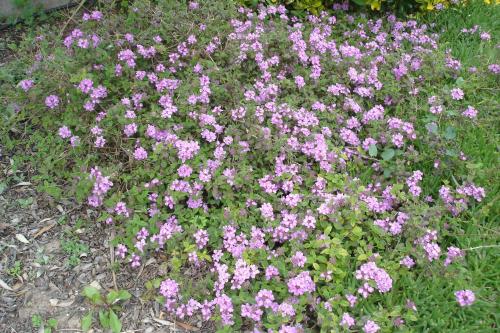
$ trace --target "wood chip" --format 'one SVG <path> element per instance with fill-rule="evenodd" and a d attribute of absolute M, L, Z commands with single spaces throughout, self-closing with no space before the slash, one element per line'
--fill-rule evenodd
<path fill-rule="evenodd" d="M 20 234 L 16 234 L 16 239 L 25 244 L 29 244 L 29 242 L 24 235 Z"/>
<path fill-rule="evenodd" d="M 4 282 L 4 281 L 0 279 L 0 286 L 5 289 L 10 291 L 14 291 L 11 287 L 7 285 L 8 284 Z"/>
<path fill-rule="evenodd" d="M 33 237 L 34 239 L 53 228 L 56 224 L 57 223 L 53 223 L 48 225 L 47 225 L 43 227 L 34 234 Z"/>
<path fill-rule="evenodd" d="M 165 326 L 174 326 L 175 324 L 171 322 L 164 320 L 153 317 L 153 320 L 156 322 L 161 324 Z"/>

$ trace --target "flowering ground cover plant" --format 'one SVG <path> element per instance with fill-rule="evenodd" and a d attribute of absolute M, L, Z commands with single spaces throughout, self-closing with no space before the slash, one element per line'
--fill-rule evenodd
<path fill-rule="evenodd" d="M 100 212 L 96 223 L 104 223 L 117 234 L 114 243 L 124 274 L 143 265 L 151 256 L 162 260 L 164 269 L 149 285 L 169 315 L 183 321 L 196 316 L 216 324 L 218 332 L 304 332 L 359 331 L 368 333 L 428 329 L 434 324 L 420 316 L 413 295 L 421 290 L 417 283 L 432 284 L 435 274 L 452 286 L 445 299 L 456 314 L 478 306 L 487 316 L 477 327 L 493 328 L 495 295 L 467 285 L 464 273 L 469 249 L 458 243 L 456 234 L 462 232 L 475 210 L 497 187 L 481 187 L 481 165 L 470 160 L 458 140 L 496 108 L 500 65 L 494 61 L 470 69 L 439 46 L 439 35 L 430 31 L 431 27 L 413 20 L 402 21 L 391 15 L 376 19 L 351 15 L 340 10 L 300 20 L 289 15 L 283 6 L 260 7 L 256 12 L 222 1 L 180 3 L 160 0 L 157 7 L 141 0 L 129 9 L 126 19 L 119 20 L 110 12 L 91 11 L 59 40 L 51 36 L 37 36 L 33 48 L 36 59 L 11 96 L 10 121 L 26 121 L 52 132 L 37 152 L 56 160 L 43 164 L 72 182 L 75 196 Z M 484 46 L 498 39 L 479 27 L 463 27 Z M 483 215 L 494 220 L 498 207 L 491 205 Z M 474 88 L 484 89 L 488 100 L 478 98 Z M 55 159 L 51 148 L 63 156 Z M 46 190 L 54 186 L 45 180 Z"/>

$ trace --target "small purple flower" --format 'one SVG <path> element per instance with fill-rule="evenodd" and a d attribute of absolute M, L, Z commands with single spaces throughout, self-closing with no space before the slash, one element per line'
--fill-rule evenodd
<path fill-rule="evenodd" d="M 414 260 L 409 256 L 405 256 L 400 262 L 400 264 L 408 268 L 412 268 L 415 264 Z"/>
<path fill-rule="evenodd" d="M 306 264 L 307 259 L 302 252 L 298 251 L 292 256 L 291 261 L 294 267 L 304 267 L 305 262 Z"/>
<path fill-rule="evenodd" d="M 351 317 L 349 313 L 344 313 L 342 316 L 342 321 L 341 319 L 340 325 L 346 328 L 349 328 L 355 325 L 355 321 L 354 318 Z"/>
<path fill-rule="evenodd" d="M 59 97 L 55 95 L 49 95 L 51 96 L 47 96 L 45 100 L 45 105 L 51 109 L 52 109 L 56 108 L 59 104 Z"/>
<path fill-rule="evenodd" d="M 148 156 L 147 152 L 143 147 L 139 147 L 135 149 L 134 154 L 134 158 L 137 160 L 143 160 L 147 158 Z"/>
<path fill-rule="evenodd" d="M 289 292 L 295 296 L 299 296 L 306 293 L 310 293 L 315 291 L 315 284 L 311 278 L 308 271 L 303 271 L 295 277 L 290 279 L 287 284 Z"/>
<path fill-rule="evenodd" d="M 298 88 L 300 89 L 305 86 L 305 81 L 303 77 L 301 76 L 295 76 L 295 82 Z"/>
<path fill-rule="evenodd" d="M 465 111 L 463 112 L 462 113 L 463 116 L 469 118 L 473 119 L 477 117 L 478 110 L 473 107 L 469 105 Z"/>
<path fill-rule="evenodd" d="M 122 244 L 118 244 L 117 247 L 115 254 L 122 259 L 124 259 L 127 252 L 127 248 L 126 246 Z"/>
<path fill-rule="evenodd" d="M 66 126 L 60 127 L 58 133 L 61 138 L 65 139 L 71 137 L 72 134 L 70 129 Z"/>
<path fill-rule="evenodd" d="M 180 166 L 177 171 L 179 176 L 183 178 L 186 178 L 190 176 L 193 170 L 192 169 L 189 165 L 184 164 Z"/>
<path fill-rule="evenodd" d="M 19 82 L 19 86 L 26 92 L 32 88 L 34 84 L 34 81 L 32 80 L 27 79 Z"/>
<path fill-rule="evenodd" d="M 473 304 L 475 300 L 475 294 L 470 290 L 460 290 L 455 292 L 455 296 L 457 301 L 461 307 L 469 306 Z"/>
<path fill-rule="evenodd" d="M 368 333 L 376 333 L 380 328 L 374 321 L 368 320 L 363 327 L 363 332 Z"/>
<path fill-rule="evenodd" d="M 72 147 L 76 147 L 76 146 L 80 145 L 80 137 L 76 136 L 72 136 L 70 139 L 70 143 Z"/>
<path fill-rule="evenodd" d="M 451 95 L 452 99 L 457 100 L 462 100 L 464 97 L 464 92 L 459 88 L 455 88 L 451 90 Z"/>
<path fill-rule="evenodd" d="M 490 34 L 486 32 L 482 32 L 480 35 L 481 40 L 486 41 L 492 40 L 491 39 L 491 35 Z"/>
<path fill-rule="evenodd" d="M 179 287 L 178 283 L 174 280 L 170 279 L 166 279 L 161 283 L 160 288 L 160 294 L 167 298 L 173 298 L 177 297 L 179 291 Z"/>

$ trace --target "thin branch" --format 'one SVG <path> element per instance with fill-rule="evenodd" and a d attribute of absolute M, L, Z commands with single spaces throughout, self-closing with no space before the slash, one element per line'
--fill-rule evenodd
<path fill-rule="evenodd" d="M 465 250 L 465 251 L 481 249 L 486 248 L 499 248 L 500 246 L 500 244 L 495 244 L 497 245 L 486 245 L 474 247 L 468 248 L 463 250 Z"/>
<path fill-rule="evenodd" d="M 87 0 L 82 0 L 69 19 L 67 20 L 62 28 L 59 33 L 59 37 L 62 37 L 64 31 L 71 20 L 73 20 L 73 19 L 76 14 L 81 8 L 85 2 Z"/>

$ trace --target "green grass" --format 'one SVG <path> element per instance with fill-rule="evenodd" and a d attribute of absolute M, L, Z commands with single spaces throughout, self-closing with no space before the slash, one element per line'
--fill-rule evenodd
<path fill-rule="evenodd" d="M 463 267 L 453 269 L 449 272 L 441 271 L 430 272 L 427 276 L 415 275 L 413 283 L 398 280 L 398 284 L 407 286 L 402 291 L 402 298 L 408 298 L 416 303 L 420 320 L 412 324 L 413 332 L 497 332 L 500 321 L 500 308 L 498 304 L 498 292 L 500 288 L 500 247 L 485 247 L 467 251 L 465 263 Z M 476 183 L 487 188 L 487 198 L 473 209 L 465 216 L 451 223 L 446 238 L 450 244 L 465 249 L 487 245 L 497 245 L 500 241 L 498 223 L 500 219 L 500 199 L 499 144 L 500 124 L 498 114 L 500 107 L 498 77 L 486 82 L 471 78 L 466 82 L 468 90 L 474 93 L 469 100 L 475 103 L 480 112 L 477 122 L 472 126 L 468 126 L 458 139 L 458 145 L 468 158 L 469 168 L 461 168 L 454 177 L 465 179 L 469 176 L 475 176 Z M 440 46 L 443 50 L 450 49 L 453 57 L 461 61 L 464 72 L 472 66 L 485 68 L 487 64 L 499 63 L 500 51 L 496 46 L 500 41 L 498 33 L 500 29 L 500 6 L 485 6 L 480 2 L 475 2 L 466 7 L 431 13 L 419 18 L 428 23 L 434 23 L 433 31 L 441 32 Z M 454 298 L 454 292 L 461 289 L 472 289 L 476 294 L 477 300 L 473 307 L 459 308 Z M 470 29 L 477 24 L 482 31 L 490 32 L 492 38 L 490 42 L 481 42 L 478 34 L 471 35 L 460 32 L 464 28 Z M 436 177 L 431 180 L 437 187 L 452 176 L 445 172 L 441 178 Z"/>

